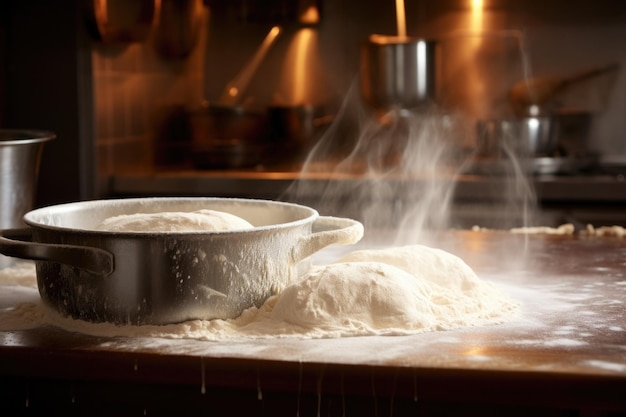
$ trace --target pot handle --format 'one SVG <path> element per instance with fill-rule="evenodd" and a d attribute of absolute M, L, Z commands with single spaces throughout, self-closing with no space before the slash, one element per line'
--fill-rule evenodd
<path fill-rule="evenodd" d="M 113 254 L 105 250 L 97 248 L 82 246 L 63 244 L 55 244 L 37 243 L 32 241 L 32 230 L 27 228 L 25 229 L 10 229 L 0 231 L 0 253 L 9 256 L 24 259 L 43 261 L 49 261 L 61 263 L 82 269 L 92 274 L 105 277 L 111 274 L 114 270 L 114 258 Z"/>
<path fill-rule="evenodd" d="M 312 234 L 301 237 L 297 244 L 292 248 L 291 257 L 294 263 L 299 262 L 326 247 L 334 244 L 349 245 L 357 243 L 363 237 L 364 229 L 361 223 L 352 219 L 327 216 L 319 216 L 313 224 Z"/>

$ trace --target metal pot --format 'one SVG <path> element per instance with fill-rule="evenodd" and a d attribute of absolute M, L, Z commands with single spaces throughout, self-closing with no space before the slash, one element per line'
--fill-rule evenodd
<path fill-rule="evenodd" d="M 4 130 L 0 131 L 0 229 L 17 228 L 26 226 L 22 220 L 23 215 L 33 208 L 36 191 L 36 186 L 40 162 L 44 143 L 55 138 L 55 134 L 44 131 L 22 130 Z M 12 265 L 14 260 L 0 255 L 0 269 Z"/>
<path fill-rule="evenodd" d="M 435 62 L 436 42 L 417 38 L 371 35 L 361 48 L 361 91 L 365 101 L 375 108 L 381 110 L 389 110 L 393 108 L 409 109 L 433 102 L 436 94 L 435 74 L 436 68 Z"/>
<path fill-rule="evenodd" d="M 285 106 L 271 105 L 267 109 L 269 131 L 268 140 L 273 147 L 276 154 L 281 154 L 287 158 L 296 159 L 307 154 L 326 128 L 329 126 L 333 119 L 333 115 L 319 115 L 319 110 L 315 107 L 311 105 L 303 105 Z"/>
<path fill-rule="evenodd" d="M 261 154 L 265 147 L 264 138 L 266 131 L 266 115 L 261 112 L 255 112 L 243 107 L 230 107 L 214 105 L 204 105 L 200 108 L 189 112 L 189 119 L 192 139 L 191 144 L 192 158 L 195 168 L 238 168 L 251 166 L 262 162 Z"/>
<path fill-rule="evenodd" d="M 57 205 L 31 211 L 23 217 L 32 232 L 32 242 L 7 238 L 8 232 L 0 240 L 0 252 L 12 256 L 35 260 L 39 291 L 44 302 L 63 314 L 93 322 L 112 322 L 120 324 L 165 324 L 195 319 L 234 318 L 247 308 L 260 305 L 268 298 L 295 280 L 307 265 L 303 260 L 330 244 L 354 244 L 362 237 L 363 227 L 359 222 L 345 218 L 321 217 L 313 208 L 287 203 L 257 200 L 206 198 L 138 198 L 132 199 L 91 201 Z M 122 214 L 196 211 L 200 209 L 209 209 L 227 212 L 245 219 L 255 227 L 244 231 L 214 232 L 199 231 L 190 233 L 118 232 L 97 231 L 95 227 L 107 218 Z"/>
<path fill-rule="evenodd" d="M 557 140 L 558 120 L 549 116 L 538 116 L 536 117 L 524 117 L 509 119 L 479 120 L 477 124 L 478 144 L 479 155 L 487 157 L 496 157 L 510 155 L 525 157 L 549 157 L 556 156 L 558 148 Z"/>

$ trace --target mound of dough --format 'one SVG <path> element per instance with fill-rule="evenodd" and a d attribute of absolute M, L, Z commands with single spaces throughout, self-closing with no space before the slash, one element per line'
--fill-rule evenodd
<path fill-rule="evenodd" d="M 237 216 L 224 212 L 206 209 L 202 209 L 194 212 L 170 212 L 148 213 L 140 213 L 116 216 L 105 219 L 97 228 L 97 230 L 117 232 L 187 232 L 210 231 L 217 232 L 224 231 L 243 230 L 253 228 L 251 224 L 245 220 Z"/>
<path fill-rule="evenodd" d="M 317 328 L 351 330 L 375 330 L 393 328 L 431 327 L 433 319 L 429 304 L 422 301 L 430 298 L 431 290 L 427 284 L 419 281 L 409 274 L 393 266 L 374 262 L 357 262 L 328 265 L 310 273 L 307 278 L 297 284 L 289 286 L 280 294 L 272 312 L 273 319 L 295 324 L 305 328 Z"/>
<path fill-rule="evenodd" d="M 518 309 L 518 304 L 503 296 L 495 286 L 478 278 L 471 268 L 459 258 L 445 251 L 418 245 L 395 248 L 357 251 L 349 254 L 337 262 L 314 270 L 303 280 L 288 287 L 278 296 L 272 312 L 272 319 L 312 330 L 330 332 L 336 335 L 375 334 L 405 334 L 423 331 L 443 330 L 461 327 L 499 323 Z"/>
<path fill-rule="evenodd" d="M 443 250 L 421 245 L 407 245 L 409 246 L 394 247 L 376 250 L 362 250 L 351 252 L 336 262 L 358 262 L 371 261 L 380 262 L 395 266 L 420 279 L 429 281 L 452 290 L 469 291 L 481 281 L 473 270 L 459 257 Z"/>

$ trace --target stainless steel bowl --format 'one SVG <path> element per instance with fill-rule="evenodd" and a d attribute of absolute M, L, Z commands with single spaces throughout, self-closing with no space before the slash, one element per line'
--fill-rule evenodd
<path fill-rule="evenodd" d="M 362 46 L 361 53 L 361 73 L 360 80 L 361 92 L 366 102 L 375 108 L 381 110 L 389 110 L 393 108 L 410 109 L 432 102 L 436 99 L 436 91 L 435 76 L 436 42 L 417 38 L 375 35 L 371 35 Z"/>

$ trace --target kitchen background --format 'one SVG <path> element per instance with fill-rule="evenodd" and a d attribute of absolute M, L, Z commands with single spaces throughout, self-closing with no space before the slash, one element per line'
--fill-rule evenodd
<path fill-rule="evenodd" d="M 297 175 L 298 161 L 287 142 L 273 145 L 291 150 L 284 154 L 258 153 L 258 163 L 231 171 L 218 163 L 198 163 L 199 151 L 194 153 L 194 126 L 189 116 L 206 110 L 206 104 L 220 103 L 229 83 L 247 78 L 244 72 L 274 24 L 283 29 L 251 75 L 239 102 L 258 112 L 270 106 L 313 105 L 318 116 L 334 116 L 350 98 L 359 73 L 359 47 L 371 33 L 396 35 L 396 9 L 394 0 L 271 0 L 189 0 L 77 1 L 13 0 L 0 4 L 0 127 L 38 128 L 56 131 L 58 138 L 45 146 L 36 205 L 105 197 L 164 194 L 235 195 L 276 198 L 283 186 Z M 506 98 L 511 86 L 527 77 L 563 77 L 594 68 L 610 66 L 605 72 L 564 89 L 556 101 L 563 110 L 592 113 L 592 126 L 585 140 L 586 151 L 597 156 L 603 169 L 536 178 L 541 205 L 559 209 L 557 222 L 566 219 L 562 211 L 583 210 L 580 221 L 621 222 L 622 205 L 626 203 L 622 180 L 622 165 L 626 168 L 626 47 L 626 2 L 615 0 L 588 1 L 496 0 L 409 0 L 405 2 L 407 35 L 437 40 L 441 48 L 438 68 L 440 83 L 438 101 L 447 108 L 462 112 L 470 121 L 509 116 Z M 481 194 L 480 187 L 465 190 L 465 198 Z M 244 183 L 243 178 L 258 179 L 259 173 L 269 173 L 258 182 Z"/>

